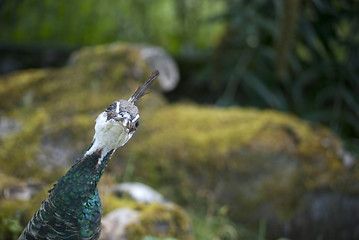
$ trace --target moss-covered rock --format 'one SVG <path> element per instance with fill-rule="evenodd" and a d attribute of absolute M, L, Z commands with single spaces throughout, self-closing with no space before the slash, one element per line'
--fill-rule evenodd
<path fill-rule="evenodd" d="M 343 151 L 340 140 L 325 127 L 303 121 L 293 116 L 269 110 L 265 111 L 253 109 L 201 107 L 187 104 L 177 104 L 164 107 L 153 112 L 146 112 L 143 118 L 152 119 L 142 127 L 136 142 L 124 153 L 136 170 L 132 180 L 144 182 L 156 187 L 168 197 L 194 208 L 205 208 L 208 213 L 216 214 L 219 208 L 226 207 L 228 216 L 239 222 L 245 222 L 256 229 L 261 219 L 268 219 L 268 235 L 277 237 L 285 235 L 295 238 L 296 230 L 315 229 L 315 222 L 325 225 L 320 231 L 310 234 L 328 236 L 338 236 L 346 232 L 354 233 L 355 223 L 359 221 L 359 216 L 349 215 L 343 217 L 341 225 L 329 223 L 324 216 L 331 216 L 330 209 L 326 210 L 327 214 L 319 213 L 322 217 L 315 219 L 308 215 L 304 222 L 295 220 L 297 215 L 308 211 L 314 207 L 308 199 L 308 193 L 314 200 L 317 193 L 336 193 L 355 202 L 359 194 L 359 171 L 357 164 L 346 166 L 342 160 Z M 339 206 L 333 202 L 332 209 Z"/>
<path fill-rule="evenodd" d="M 193 233 L 188 215 L 178 206 L 172 203 L 151 203 L 149 204 L 139 203 L 127 198 L 119 198 L 113 195 L 104 195 L 105 210 L 108 214 L 102 220 L 103 227 L 101 235 L 102 240 L 122 239 L 123 240 L 140 240 L 147 236 L 151 236 L 163 238 L 175 238 L 179 240 L 189 240 L 193 239 Z"/>
<path fill-rule="evenodd" d="M 189 240 L 193 239 L 191 227 L 189 223 L 189 219 L 185 212 L 175 205 L 171 204 L 163 204 L 155 203 L 149 205 L 141 211 L 139 217 L 139 221 L 133 222 L 126 227 L 127 234 L 127 239 L 140 240 L 146 236 L 152 236 L 164 238 L 168 237 L 172 237 L 181 240 Z"/>

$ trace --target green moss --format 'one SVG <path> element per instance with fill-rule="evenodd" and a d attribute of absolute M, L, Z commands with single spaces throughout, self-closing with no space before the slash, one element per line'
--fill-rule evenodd
<path fill-rule="evenodd" d="M 179 240 L 184 239 L 188 240 L 193 239 L 189 223 L 189 219 L 187 215 L 178 207 L 174 205 L 166 205 L 158 204 L 154 203 L 146 206 L 147 207 L 143 208 L 139 218 L 139 222 L 132 223 L 126 228 L 127 232 L 127 239 L 139 240 L 146 236 L 153 236 L 162 238 L 171 237 L 179 239 Z"/>
<path fill-rule="evenodd" d="M 18 184 L 19 182 L 20 181 L 16 178 L 15 177 L 6 175 L 2 173 L 0 173 L 0 190 L 4 189 L 5 187 L 14 186 Z"/>
<path fill-rule="evenodd" d="M 111 194 L 109 195 L 105 195 L 102 199 L 103 211 L 104 215 L 105 215 L 118 208 L 124 208 L 122 207 L 129 208 L 135 210 L 139 210 L 139 211 L 143 210 L 146 206 L 145 204 L 138 203 L 129 198 L 125 197 L 119 198 L 116 196 Z"/>
<path fill-rule="evenodd" d="M 26 118 L 17 118 L 22 127 L 21 131 L 16 132 L 8 136 L 3 139 L 2 147 L 0 149 L 0 161 L 3 167 L 2 170 L 3 172 L 13 176 L 20 177 L 28 176 L 29 173 L 36 177 L 37 173 L 39 173 L 38 178 L 41 174 L 40 168 L 33 160 L 39 152 L 39 145 L 41 138 L 41 131 L 43 131 L 43 127 L 46 126 L 48 118 L 47 112 L 42 109 L 36 109 L 26 114 Z M 19 113 L 14 113 L 13 116 L 14 116 Z"/>
<path fill-rule="evenodd" d="M 342 190 L 359 193 L 358 185 L 347 186 L 344 182 L 356 182 L 358 179 L 351 169 L 346 168 L 338 154 L 342 149 L 340 140 L 324 127 L 306 122 L 295 117 L 274 111 L 236 108 L 217 108 L 178 104 L 167 106 L 152 112 L 142 111 L 141 121 L 147 123 L 141 125 L 141 129 L 137 134 L 136 143 L 128 146 L 129 150 L 123 153 L 125 159 L 130 159 L 136 170 L 131 180 L 144 182 L 158 189 L 168 197 L 182 204 L 204 206 L 212 215 L 222 206 L 228 206 L 230 216 L 237 220 L 246 220 L 252 214 L 268 208 L 268 213 L 283 221 L 295 213 L 298 200 L 308 192 L 323 189 Z"/>
<path fill-rule="evenodd" d="M 172 204 L 167 204 L 153 203 L 149 204 L 139 203 L 124 195 L 120 198 L 112 194 L 105 194 L 102 197 L 102 201 L 105 215 L 118 208 L 128 208 L 141 212 L 138 221 L 131 223 L 126 227 L 127 239 L 140 240 L 146 236 L 150 236 L 162 238 L 175 238 L 179 240 L 184 239 L 189 240 L 193 239 L 193 234 L 190 223 L 190 220 L 188 216 L 179 206 Z"/>
<path fill-rule="evenodd" d="M 4 111 L 5 110 L 12 110 L 15 106 L 24 105 L 29 105 L 33 98 L 35 94 L 37 88 L 41 86 L 45 82 L 48 75 L 50 71 L 46 70 L 27 70 L 25 71 L 12 73 L 1 77 L 0 86 L 0 109 Z"/>

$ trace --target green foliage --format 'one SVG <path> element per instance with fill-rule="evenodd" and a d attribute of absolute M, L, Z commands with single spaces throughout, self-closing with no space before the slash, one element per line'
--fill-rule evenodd
<path fill-rule="evenodd" d="M 0 240 L 6 240 L 13 239 L 17 239 L 23 229 L 23 226 L 20 224 L 19 219 L 15 218 L 3 218 L 0 213 Z"/>
<path fill-rule="evenodd" d="M 358 141 L 359 129 L 357 122 L 359 118 L 359 76 L 357 70 L 359 66 L 359 34 L 356 30 L 359 26 L 359 2 L 347 0 L 342 1 L 337 0 L 299 1 L 229 0 L 226 14 L 221 19 L 226 21 L 226 31 L 212 56 L 212 63 L 199 65 L 190 57 L 180 61 L 192 61 L 194 70 L 190 71 L 192 66 L 183 64 L 183 76 L 192 86 L 185 86 L 182 90 L 191 88 L 192 95 L 198 102 L 211 96 L 209 100 L 221 106 L 236 105 L 256 106 L 262 108 L 272 108 L 294 113 L 302 118 L 324 123 L 340 135 L 346 138 L 355 145 Z M 193 90 L 192 85 L 199 87 Z"/>
<path fill-rule="evenodd" d="M 175 52 L 183 51 L 190 47 L 201 48 L 211 46 L 218 38 L 221 27 L 221 23 L 206 24 L 209 18 L 224 8 L 223 2 L 214 0 L 182 1 L 153 0 L 149 1 L 138 0 L 130 1 L 107 0 L 101 1 L 92 0 L 80 1 L 47 1 L 39 0 L 17 1 L 1 1 L 0 20 L 0 39 L 6 44 L 19 43 L 31 43 L 51 45 L 73 45 L 96 44 L 117 41 L 140 42 L 152 43 L 163 46 Z"/>
<path fill-rule="evenodd" d="M 197 211 L 191 213 L 192 222 L 195 236 L 195 239 L 202 240 L 212 239 L 229 240 L 235 240 L 239 239 L 244 240 L 257 240 L 258 238 L 256 234 L 245 228 L 233 222 L 223 215 L 219 215 L 207 216 L 202 214 Z"/>
<path fill-rule="evenodd" d="M 266 240 L 266 220 L 261 220 L 258 229 L 255 231 L 259 233 L 252 232 L 248 229 L 244 228 L 243 226 L 239 225 L 227 218 L 225 214 L 220 214 L 211 216 L 207 216 L 200 213 L 198 211 L 194 212 L 191 212 L 191 217 L 195 235 L 195 239 L 202 240 L 212 239 L 225 240 Z M 279 238 L 276 240 L 289 240 L 291 239 L 285 238 Z"/>

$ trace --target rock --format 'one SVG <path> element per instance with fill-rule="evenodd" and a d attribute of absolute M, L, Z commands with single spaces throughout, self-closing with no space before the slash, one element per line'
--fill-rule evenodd
<path fill-rule="evenodd" d="M 119 208 L 104 216 L 102 220 L 102 230 L 100 239 L 105 240 L 140 240 L 146 236 L 151 236 L 163 238 L 174 238 L 180 240 L 190 240 L 194 239 L 189 219 L 186 213 L 179 207 L 171 203 L 159 204 L 161 203 L 153 203 L 151 204 L 137 205 L 135 210 L 125 207 Z"/>
<path fill-rule="evenodd" d="M 151 236 L 165 238 L 175 238 L 181 240 L 189 240 L 193 239 L 192 229 L 189 218 L 183 209 L 173 203 L 167 202 L 163 202 L 163 197 L 153 189 L 141 183 L 125 183 L 113 188 L 114 192 L 104 196 L 104 201 L 105 211 L 108 212 L 110 207 L 111 211 L 102 218 L 102 230 L 100 239 L 105 240 L 140 240 L 147 236 Z M 129 196 L 135 197 L 128 200 L 127 195 L 123 195 L 124 192 L 129 193 Z M 121 198 L 112 194 L 122 193 Z M 115 208 L 113 211 L 111 208 Z"/>
<path fill-rule="evenodd" d="M 174 238 L 180 240 L 193 240 L 194 238 L 190 221 L 187 215 L 181 208 L 176 205 L 169 203 L 163 204 L 155 203 L 146 206 L 141 212 L 139 216 L 139 221 L 134 221 L 126 227 L 127 233 L 126 235 L 128 240 L 140 240 L 146 236 L 151 236 L 163 238 Z"/>
<path fill-rule="evenodd" d="M 44 188 L 44 184 L 30 181 L 26 182 L 20 179 L 19 179 L 0 173 L 0 204 L 2 200 L 3 201 L 26 201 L 30 200 L 30 199 Z"/>
<path fill-rule="evenodd" d="M 162 195 L 144 184 L 136 182 L 137 183 L 126 183 L 120 184 L 112 188 L 112 190 L 105 195 L 104 200 L 105 212 L 110 212 L 102 218 L 102 230 L 100 239 L 105 240 L 140 240 L 146 236 L 175 238 L 181 240 L 189 240 L 193 239 L 192 229 L 189 218 L 184 210 L 178 206 L 168 201 L 164 202 Z"/>
<path fill-rule="evenodd" d="M 161 73 L 159 77 L 159 81 L 163 91 L 170 91 L 174 89 L 177 85 L 179 80 L 179 71 L 176 63 L 170 55 L 165 52 L 163 48 L 152 46 L 142 46 L 141 52 L 141 56 L 147 63 L 153 69 L 157 69 Z"/>
<path fill-rule="evenodd" d="M 162 203 L 166 202 L 162 195 L 158 193 L 158 192 L 146 185 L 141 183 L 135 182 L 129 182 L 127 183 L 123 183 L 119 184 L 113 188 L 113 193 L 118 196 L 120 197 L 125 194 L 126 194 L 130 197 L 135 201 L 139 203 Z"/>
<path fill-rule="evenodd" d="M 309 235 L 313 236 L 321 232 L 328 237 L 325 239 L 359 239 L 358 225 L 359 221 L 359 202 L 357 198 L 336 193 L 324 192 L 308 193 L 300 200 L 302 210 L 296 215 L 286 227 L 290 235 L 294 236 L 299 239 L 304 239 Z M 311 226 L 316 226 L 316 228 L 310 227 Z"/>
<path fill-rule="evenodd" d="M 103 240 L 126 240 L 126 227 L 130 224 L 138 220 L 139 215 L 139 211 L 131 210 L 133 209 L 124 208 L 120 208 L 111 212 L 104 217 L 103 216 L 102 223 L 102 229 L 100 239 Z"/>
<path fill-rule="evenodd" d="M 21 129 L 21 127 L 19 123 L 14 119 L 9 118 L 4 116 L 1 116 L 0 119 L 0 140 L 5 137 L 13 133 L 15 133 Z"/>
<path fill-rule="evenodd" d="M 130 53 L 140 62 L 138 65 L 128 69 L 135 76 L 141 78 L 144 74 L 141 65 L 145 65 L 150 71 L 157 70 L 160 72 L 160 76 L 157 78 L 162 91 L 168 91 L 172 90 L 176 87 L 179 80 L 179 71 L 176 63 L 170 55 L 163 49 L 157 46 L 114 43 L 112 44 L 86 48 L 72 54 L 69 60 L 69 64 L 72 65 L 81 64 L 86 61 L 91 61 L 91 58 L 100 58 L 107 57 L 107 60 L 111 60 L 112 62 L 103 62 L 111 65 L 117 62 L 112 59 L 108 59 L 108 56 L 113 56 L 119 60 L 120 60 L 123 54 Z M 100 68 L 99 71 L 103 71 Z"/>
<path fill-rule="evenodd" d="M 43 186 L 42 186 L 38 184 L 23 184 L 16 186 L 6 187 L 3 189 L 3 193 L 4 199 L 9 200 L 30 200 L 35 194 L 41 190 Z"/>

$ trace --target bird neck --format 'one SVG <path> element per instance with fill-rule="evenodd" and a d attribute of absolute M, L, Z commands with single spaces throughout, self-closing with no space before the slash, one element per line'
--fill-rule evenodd
<path fill-rule="evenodd" d="M 115 150 L 116 149 L 105 148 L 101 147 L 96 143 L 96 139 L 94 139 L 89 148 L 86 152 L 83 157 L 78 160 L 71 168 L 66 175 L 70 175 L 74 177 L 81 176 L 79 180 L 80 180 L 82 184 L 87 184 L 87 185 L 96 187 L 100 179 L 108 165 L 110 159 Z M 75 178 L 74 181 L 78 181 Z"/>
<path fill-rule="evenodd" d="M 66 199 L 73 203 L 78 202 L 82 202 L 86 201 L 89 197 L 97 193 L 97 185 L 106 168 L 113 153 L 115 149 L 111 149 L 106 151 L 105 152 L 103 148 L 93 149 L 93 146 L 95 146 L 95 141 L 93 141 L 90 146 L 88 151 L 86 152 L 82 158 L 78 159 L 68 172 L 63 176 L 53 188 L 52 192 L 59 192 L 63 200 Z"/>
<path fill-rule="evenodd" d="M 105 114 L 101 112 L 96 121 L 94 139 L 85 153 L 80 159 L 78 159 L 68 172 L 59 180 L 53 190 L 55 192 L 59 191 L 61 196 L 66 197 L 70 194 L 70 201 L 75 201 L 80 202 L 87 199 L 91 194 L 95 194 L 97 185 L 107 166 L 112 155 L 117 148 L 124 145 L 132 135 L 125 131 L 123 125 L 113 125 L 108 123 L 105 118 Z"/>

